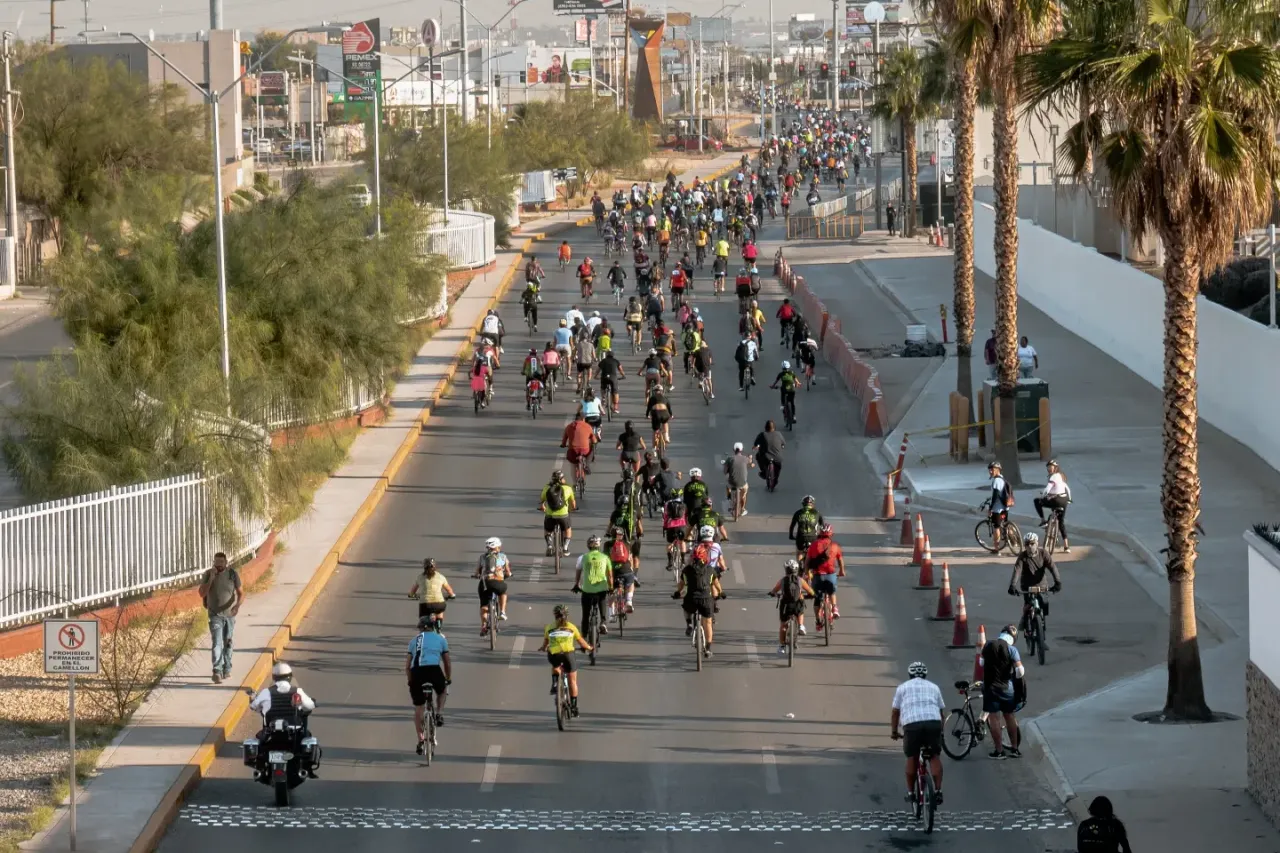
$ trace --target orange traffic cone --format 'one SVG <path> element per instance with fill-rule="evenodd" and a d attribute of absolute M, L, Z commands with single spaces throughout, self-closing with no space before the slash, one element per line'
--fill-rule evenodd
<path fill-rule="evenodd" d="M 883 497 L 881 519 L 887 521 L 895 518 L 895 507 L 893 489 L 892 475 L 888 475 L 886 479 L 886 485 Z"/>
<path fill-rule="evenodd" d="M 954 620 L 954 629 L 952 642 L 948 645 L 949 649 L 969 648 L 971 644 L 968 627 L 966 609 L 963 588 L 958 588 L 957 593 L 957 599 L 956 612 Z"/>
<path fill-rule="evenodd" d="M 942 566 L 941 585 L 936 614 L 930 617 L 931 621 L 947 621 L 953 619 L 953 609 L 952 596 L 948 564 L 944 562 Z"/>
<path fill-rule="evenodd" d="M 904 516 L 901 523 L 900 538 L 899 544 L 902 546 L 908 546 L 913 544 L 913 538 L 914 540 L 912 517 L 910 509 L 910 494 L 908 493 L 905 499 L 905 507 Z"/>
<path fill-rule="evenodd" d="M 914 540 L 914 547 L 910 565 L 919 566 L 923 559 L 924 540 L 925 536 L 922 515 L 917 512 L 916 517 Z"/>
<path fill-rule="evenodd" d="M 982 663 L 982 651 L 987 642 L 985 630 L 985 625 L 980 625 L 976 650 L 972 682 L 982 681 L 983 664 Z"/>
<path fill-rule="evenodd" d="M 930 590 L 938 588 L 934 581 L 933 570 L 934 569 L 929 538 L 925 537 L 924 555 L 921 564 L 918 582 L 914 589 L 921 590 Z"/>

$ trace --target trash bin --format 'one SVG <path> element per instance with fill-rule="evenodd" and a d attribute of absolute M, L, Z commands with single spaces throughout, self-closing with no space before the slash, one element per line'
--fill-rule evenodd
<path fill-rule="evenodd" d="M 1015 398 L 1015 408 L 1017 447 L 1020 452 L 1038 453 L 1040 449 L 1039 410 L 1039 400 L 1049 398 L 1049 387 L 1047 382 L 1038 378 L 1020 378 Z M 986 380 L 987 399 L 992 402 L 992 417 L 999 402 L 996 392 L 999 383 L 994 380 Z"/>

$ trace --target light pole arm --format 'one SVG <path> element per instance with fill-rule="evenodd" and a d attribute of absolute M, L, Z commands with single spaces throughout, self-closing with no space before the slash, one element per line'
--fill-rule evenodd
<path fill-rule="evenodd" d="M 171 62 L 162 54 L 155 50 L 148 42 L 132 32 L 119 32 L 120 35 L 132 38 L 144 47 L 149 53 L 157 58 L 170 70 L 178 75 L 195 89 L 209 97 L 213 96 L 211 87 L 207 85 L 194 80 Z"/>

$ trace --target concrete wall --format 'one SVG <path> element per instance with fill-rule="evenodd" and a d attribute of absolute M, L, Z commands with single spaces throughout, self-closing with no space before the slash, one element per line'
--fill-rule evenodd
<path fill-rule="evenodd" d="M 1059 324 L 1103 350 L 1157 388 L 1163 385 L 1163 289 L 1160 281 L 1138 270 L 1020 219 L 1018 275 L 1020 296 L 1049 315 Z M 1271 392 L 1280 384 L 1280 333 L 1200 297 L 1199 304 L 1199 336 L 1198 371 L 1200 416 L 1258 453 L 1271 466 L 1280 470 L 1280 397 Z M 989 204 L 975 204 L 975 267 L 994 277 L 994 210 Z"/>
<path fill-rule="evenodd" d="M 1099 207 L 1084 187 L 1074 184 L 1060 184 L 1055 192 L 1051 182 L 1047 184 L 1020 185 L 1018 199 L 1018 216 L 1052 232 L 1100 252 L 1125 256 L 1129 259 L 1154 260 L 1154 239 L 1148 239 L 1146 245 L 1134 244 L 1112 213 L 1111 208 Z M 994 200 L 993 186 L 975 186 L 975 201 L 992 204 Z"/>
<path fill-rule="evenodd" d="M 1272 628 L 1271 620 L 1280 604 L 1280 552 L 1268 542 L 1249 532 L 1244 535 L 1248 544 L 1249 604 L 1249 662 L 1246 668 L 1247 720 L 1247 773 L 1250 793 L 1273 823 L 1280 826 L 1280 640 Z"/>

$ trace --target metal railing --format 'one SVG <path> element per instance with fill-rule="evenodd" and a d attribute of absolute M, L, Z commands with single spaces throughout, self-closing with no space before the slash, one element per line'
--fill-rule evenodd
<path fill-rule="evenodd" d="M 861 236 L 865 227 L 863 214 L 856 215 L 838 215 L 821 218 L 817 218 L 806 215 L 793 215 L 788 218 L 786 224 L 786 239 L 855 239 Z"/>
<path fill-rule="evenodd" d="M 291 427 L 305 426 L 359 414 L 379 404 L 384 393 L 381 388 L 370 388 L 360 383 L 349 381 L 344 389 L 341 403 L 331 412 L 307 414 L 289 400 L 274 401 L 267 406 L 258 419 L 259 423 L 267 430 L 272 432 Z"/>
<path fill-rule="evenodd" d="M 192 474 L 65 499 L 0 512 L 0 628 L 8 628 L 58 613 L 70 613 L 122 598 L 189 581 L 211 566 L 213 553 L 224 550 L 232 562 L 256 550 L 269 534 L 268 522 L 235 513 L 228 530 L 220 531 L 214 517 L 216 479 Z"/>
<path fill-rule="evenodd" d="M 417 251 L 423 255 L 434 254 L 446 257 L 450 269 L 471 269 L 484 266 L 494 261 L 496 257 L 495 234 L 495 221 L 493 217 L 482 213 L 450 209 L 448 213 L 449 221 L 445 224 L 442 211 L 436 210 L 428 211 L 429 227 L 418 234 Z"/>
<path fill-rule="evenodd" d="M 814 205 L 809 208 L 808 214 L 815 218 L 823 218 L 844 212 L 850 197 L 844 196 L 839 197 L 823 202 Z"/>

